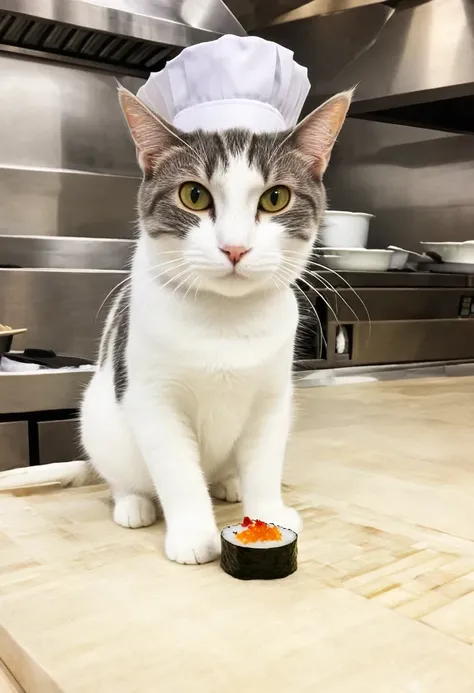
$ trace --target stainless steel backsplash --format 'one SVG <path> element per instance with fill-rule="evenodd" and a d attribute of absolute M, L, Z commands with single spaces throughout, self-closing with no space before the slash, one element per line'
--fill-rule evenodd
<path fill-rule="evenodd" d="M 474 137 L 386 123 L 349 119 L 344 126 L 334 152 L 326 179 L 330 203 L 333 209 L 370 212 L 376 215 L 370 226 L 369 246 L 382 248 L 391 244 L 418 250 L 420 241 L 460 241 L 474 239 Z"/>
<path fill-rule="evenodd" d="M 0 274 L 0 313 L 5 324 L 16 326 L 26 326 L 28 331 L 14 339 L 14 349 L 22 349 L 28 346 L 37 348 L 50 349 L 62 354 L 80 356 L 94 360 L 98 350 L 98 339 L 110 302 L 99 312 L 102 301 L 115 286 L 127 277 L 127 273 L 121 272 L 90 270 L 11 270 L 1 269 Z"/>
<path fill-rule="evenodd" d="M 136 196 L 139 178 L 65 170 L 0 167 L 0 199 L 1 203 L 0 234 L 25 235 L 70 236 L 110 238 L 129 238 L 134 234 Z M 0 158 L 2 150 L 0 145 Z"/>
<path fill-rule="evenodd" d="M 0 85 L 2 96 L 0 104 L 0 196 L 2 211 L 0 222 L 1 233 L 23 234 L 74 235 L 97 237 L 131 237 L 133 230 L 135 197 L 140 175 L 136 163 L 135 152 L 117 101 L 116 86 L 113 75 L 22 57 L 1 55 L 0 60 Z M 142 82 L 137 79 L 127 78 L 127 84 L 135 88 Z"/>
<path fill-rule="evenodd" d="M 102 320 L 108 308 L 96 319 L 97 311 L 107 293 L 126 276 L 122 271 L 127 265 L 134 245 L 129 241 L 134 237 L 136 194 L 140 179 L 134 148 L 118 103 L 114 75 L 97 70 L 74 67 L 23 56 L 0 54 L 0 205 L 0 265 L 22 267 L 18 269 L 0 269 L 0 322 L 17 327 L 26 327 L 28 331 L 14 342 L 14 348 L 34 347 L 52 349 L 60 353 L 95 358 Z M 117 74 L 117 78 L 134 91 L 143 81 Z"/>

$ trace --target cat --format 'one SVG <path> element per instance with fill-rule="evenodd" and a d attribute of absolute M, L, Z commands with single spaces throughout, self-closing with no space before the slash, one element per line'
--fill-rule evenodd
<path fill-rule="evenodd" d="M 99 352 L 98 368 L 86 390 L 81 409 L 81 439 L 94 470 L 112 487 L 115 523 L 128 528 L 144 527 L 156 522 L 158 503 L 166 522 L 165 554 L 170 560 L 185 564 L 205 563 L 217 558 L 221 548 L 210 496 L 231 502 L 243 501 L 243 514 L 299 531 L 302 525 L 298 513 L 282 501 L 281 484 L 286 445 L 292 421 L 292 361 L 298 317 L 297 301 L 291 287 L 308 261 L 327 204 L 322 180 L 334 143 L 347 114 L 352 92 L 338 94 L 304 119 L 294 130 L 263 135 L 237 129 L 214 133 L 180 131 L 144 106 L 133 94 L 119 86 L 119 99 L 135 145 L 143 176 L 138 195 L 139 235 L 130 278 L 116 297 L 106 321 Z M 69 481 L 77 483 L 86 473 L 85 463 L 74 463 Z"/>

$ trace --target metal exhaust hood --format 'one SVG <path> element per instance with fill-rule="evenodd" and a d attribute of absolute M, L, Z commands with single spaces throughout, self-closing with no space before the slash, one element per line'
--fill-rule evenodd
<path fill-rule="evenodd" d="M 47 55 L 70 62 L 91 63 L 125 73 L 146 76 L 149 72 L 157 70 L 184 47 L 200 42 L 214 39 L 226 33 L 241 35 L 246 33 L 222 0 L 0 0 L 0 50 Z"/>
<path fill-rule="evenodd" d="M 307 16 L 309 5 L 294 13 L 299 19 L 271 25 L 259 33 L 264 37 L 277 41 L 294 50 L 296 59 L 309 67 L 312 90 L 306 107 L 309 111 L 329 95 L 358 84 L 350 116 L 459 132 L 474 132 L 474 4 L 472 0 L 403 0 L 395 3 L 376 3 L 321 15 Z M 314 10 L 321 6 L 334 7 L 340 3 L 329 0 L 311 2 Z"/>

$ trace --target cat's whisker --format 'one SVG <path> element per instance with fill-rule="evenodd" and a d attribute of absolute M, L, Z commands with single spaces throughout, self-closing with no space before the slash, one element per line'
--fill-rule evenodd
<path fill-rule="evenodd" d="M 168 285 L 172 282 L 177 280 L 178 279 L 182 276 L 190 271 L 188 267 L 181 272 L 171 277 L 165 283 L 160 285 L 159 289 L 162 290 Z"/>
<path fill-rule="evenodd" d="M 167 274 L 171 271 L 180 269 L 186 265 L 186 272 L 189 264 L 184 258 L 181 264 L 172 267 L 168 267 L 165 271 L 160 273 L 156 275 L 141 288 L 144 292 L 147 288 L 147 287 L 154 283 L 162 276 Z M 163 288 L 163 284 L 159 284 L 157 289 L 161 290 Z M 150 299 L 146 302 L 144 307 L 147 307 L 152 296 L 151 293 Z"/>
<path fill-rule="evenodd" d="M 352 286 L 344 277 L 334 270 L 311 259 L 307 259 L 306 264 L 313 265 L 324 271 L 326 271 L 334 275 L 341 281 L 351 290 L 363 307 L 369 323 L 369 336 L 370 338 L 371 322 L 370 314 L 367 307 L 365 303 L 357 292 Z M 303 258 L 307 256 L 303 253 L 295 251 L 286 250 L 283 252 L 294 254 Z M 317 275 L 319 279 L 319 272 Z"/>
<path fill-rule="evenodd" d="M 303 296 L 310 307 L 311 310 L 314 314 L 318 323 L 321 337 L 323 342 L 327 350 L 327 342 L 325 337 L 323 328 L 321 320 L 314 306 L 311 302 L 309 298 L 301 288 L 294 282 L 293 285 Z M 277 274 L 273 275 L 281 281 L 281 278 Z M 321 349 L 320 351 L 319 358 L 321 358 Z"/>
<path fill-rule="evenodd" d="M 98 318 L 102 309 L 109 298 L 113 293 L 127 282 L 131 281 L 132 277 L 131 273 L 129 276 L 128 276 L 113 287 L 108 293 L 102 302 L 97 312 L 94 320 L 97 321 Z"/>
<path fill-rule="evenodd" d="M 337 324 L 339 324 L 339 321 L 337 315 L 332 307 L 328 301 L 317 289 L 301 276 L 298 279 L 304 283 L 308 288 L 316 293 L 321 299 L 325 304 L 332 314 Z M 280 269 L 285 269 L 289 276 L 292 277 L 291 270 L 286 267 L 280 267 Z M 296 285 L 296 278 L 292 278 L 291 280 L 294 285 Z"/>
<path fill-rule="evenodd" d="M 272 275 L 271 278 L 272 280 L 279 292 L 281 292 L 283 286 L 283 290 L 284 289 L 288 287 L 287 286 L 277 275 Z"/>
<path fill-rule="evenodd" d="M 141 274 L 149 273 L 150 272 L 160 268 L 179 261 L 179 260 L 183 260 L 187 259 L 185 257 L 181 255 L 181 257 L 171 259 L 146 268 Z"/>
<path fill-rule="evenodd" d="M 178 279 L 185 274 L 191 271 L 188 266 L 184 270 L 172 276 L 163 284 L 159 283 L 157 287 L 159 293 L 171 282 Z M 156 276 L 149 282 L 147 284 L 145 288 L 162 276 L 170 271 L 170 269 L 174 270 L 179 269 L 185 265 L 189 265 L 187 262 L 183 262 L 182 264 L 176 267 L 169 268 L 163 272 Z M 149 298 L 144 305 L 144 309 L 146 309 L 150 303 L 154 295 L 151 293 Z M 175 288 L 172 294 L 177 289 Z"/>
<path fill-rule="evenodd" d="M 194 271 L 192 269 L 188 270 L 189 274 L 186 276 L 184 278 L 180 283 L 176 285 L 172 293 L 172 295 L 176 293 L 193 275 Z M 189 286 L 186 292 L 189 291 Z"/>
<path fill-rule="evenodd" d="M 302 289 L 299 285 L 295 284 L 295 287 L 305 299 L 306 303 L 310 306 L 311 310 L 315 317 L 318 324 L 319 329 L 319 333 L 321 336 L 324 345 L 327 350 L 327 342 L 322 322 L 320 317 L 315 307 L 311 301 L 308 296 Z M 314 332 L 316 333 L 316 329 Z"/>
<path fill-rule="evenodd" d="M 304 273 L 305 273 L 321 282 L 325 287 L 333 293 L 341 300 L 352 314 L 357 322 L 360 322 L 360 318 L 355 310 L 334 286 L 319 274 L 305 268 Z"/>
<path fill-rule="evenodd" d="M 310 260 L 310 264 L 313 264 L 321 269 L 326 270 L 333 274 L 343 282 L 352 292 L 358 300 L 362 306 L 366 315 L 369 324 L 369 328 L 368 339 L 370 339 L 371 333 L 371 319 L 369 311 L 365 303 L 359 294 L 350 284 L 344 277 L 334 270 L 316 262 Z M 319 278 L 319 273 L 314 272 Z"/>
<path fill-rule="evenodd" d="M 196 275 L 192 281 L 189 285 L 183 297 L 183 300 L 184 302 L 187 296 L 194 284 L 199 278 L 199 277 L 196 273 Z M 189 279 L 191 278 L 190 276 Z"/>
<path fill-rule="evenodd" d="M 306 273 L 315 278 L 323 284 L 326 288 L 332 292 L 342 301 L 358 322 L 360 321 L 360 318 L 352 307 L 344 298 L 340 293 L 326 278 L 319 274 L 305 268 L 302 271 L 302 275 Z M 288 264 L 293 265 L 293 269 L 299 269 L 299 265 L 290 259 L 284 257 L 284 262 Z"/>
<path fill-rule="evenodd" d="M 160 268 L 161 267 L 178 261 L 181 258 L 175 258 L 148 268 L 141 272 L 134 272 L 130 271 L 130 274 L 124 279 L 117 284 L 111 289 L 102 302 L 95 316 L 95 320 L 97 320 L 99 316 L 102 309 L 108 300 L 120 287 L 129 282 L 135 277 L 137 277 L 141 274 L 145 274 L 149 272 Z M 171 252 L 177 252 L 181 253 L 181 251 L 168 251 Z"/>
<path fill-rule="evenodd" d="M 162 276 L 174 270 L 180 269 L 182 267 L 191 264 L 185 259 L 180 257 L 180 264 L 174 265 L 172 267 L 168 267 L 162 272 L 153 276 L 142 288 L 145 289 L 151 284 L 153 283 Z M 167 262 L 163 264 L 168 264 Z"/>
<path fill-rule="evenodd" d="M 146 268 L 146 271 L 139 273 L 144 275 L 154 270 L 160 269 L 166 266 L 167 268 L 165 271 L 153 276 L 147 284 L 142 288 L 146 288 L 157 279 L 172 270 L 177 269 L 184 265 L 189 263 L 185 257 L 182 257 L 174 259 Z M 170 268 L 169 265 L 174 265 Z M 180 263 L 178 264 L 172 264 L 174 263 Z"/>

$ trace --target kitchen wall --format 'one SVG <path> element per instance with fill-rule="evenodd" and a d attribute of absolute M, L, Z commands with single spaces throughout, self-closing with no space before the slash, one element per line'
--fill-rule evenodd
<path fill-rule="evenodd" d="M 88 70 L 4 53 L 0 58 L 0 198 L 1 204 L 0 233 L 103 237 L 130 237 L 133 230 L 135 197 L 139 178 L 134 149 L 117 102 L 114 75 L 96 70 Z M 125 83 L 135 89 L 140 80 L 126 78 Z"/>
<path fill-rule="evenodd" d="M 463 135 L 378 122 L 373 122 L 348 118 L 335 148 L 326 179 L 331 207 L 335 209 L 370 212 L 376 215 L 371 224 L 370 247 L 385 247 L 390 244 L 419 250 L 419 241 L 460 241 L 474 239 L 474 135 Z"/>
<path fill-rule="evenodd" d="M 140 178 L 134 148 L 118 103 L 115 77 L 134 92 L 142 82 L 137 79 L 95 69 L 81 68 L 20 55 L 1 53 L 0 59 L 0 267 L 0 322 L 17 328 L 26 327 L 28 331 L 15 339 L 14 348 L 44 348 L 71 355 L 95 358 L 100 327 L 108 306 L 96 317 L 104 297 L 121 279 L 130 254 L 130 243 L 117 239 L 130 239 L 134 236 L 136 193 Z"/>
<path fill-rule="evenodd" d="M 0 61 L 0 266 L 0 322 L 17 328 L 26 327 L 27 333 L 15 337 L 13 348 L 20 350 L 27 347 L 50 349 L 63 354 L 95 358 L 101 326 L 109 304 L 98 314 L 103 299 L 126 275 L 123 270 L 130 254 L 130 239 L 134 232 L 136 192 L 140 178 L 133 146 L 117 101 L 116 83 L 111 73 L 2 53 Z M 34 374 L 21 377 L 21 388 L 16 382 L 14 403 L 7 390 L 12 376 L 3 376 L 0 389 L 0 411 L 19 420 L 0 423 L 0 470 L 27 464 L 35 447 L 31 442 L 34 438 L 21 412 L 33 410 L 38 383 Z M 38 455 L 43 463 L 77 458 L 80 454 L 75 420 L 40 422 L 37 431 Z M 76 407 L 81 388 L 74 385 L 76 374 L 66 373 L 47 388 L 39 406 L 45 410 Z M 116 75 L 127 86 L 135 90 L 141 81 Z"/>

